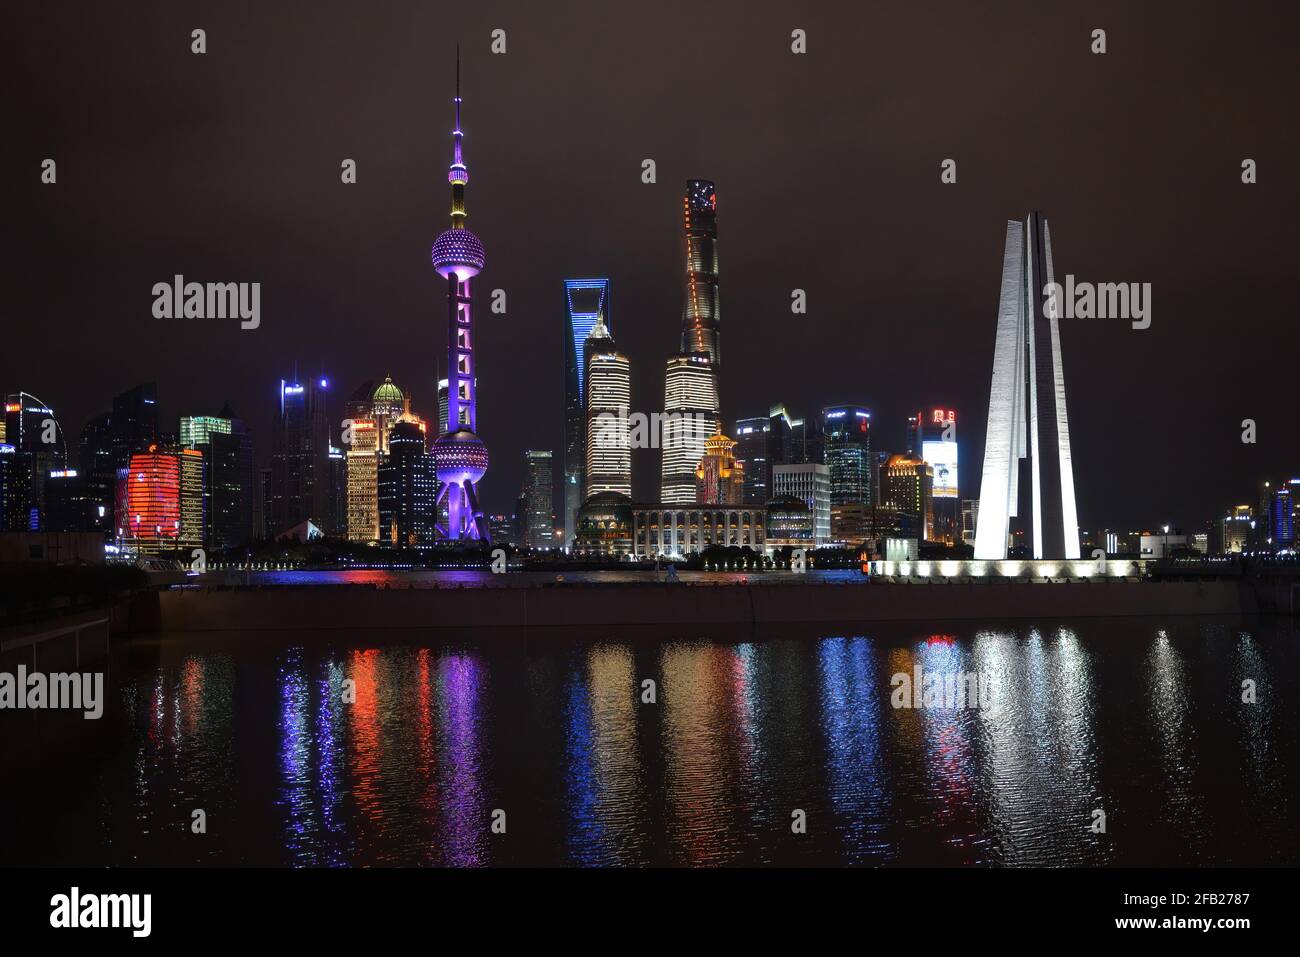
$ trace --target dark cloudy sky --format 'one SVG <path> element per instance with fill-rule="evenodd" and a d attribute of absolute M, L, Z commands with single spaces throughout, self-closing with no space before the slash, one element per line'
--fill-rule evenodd
<path fill-rule="evenodd" d="M 443 290 L 429 264 L 429 243 L 446 226 L 454 44 L 462 41 L 470 225 L 485 241 L 489 263 L 479 282 L 480 431 L 494 458 L 482 491 L 490 510 L 508 509 L 520 485 L 524 448 L 562 448 L 562 279 L 603 274 L 613 279 L 613 334 L 632 359 L 634 408 L 661 408 L 664 358 L 678 347 L 682 290 L 681 190 L 688 176 L 717 181 L 722 285 L 724 418 L 729 422 L 783 400 L 796 413 L 850 400 L 875 409 L 878 447 L 901 447 L 904 415 L 929 403 L 958 409 L 964 496 L 977 494 L 1005 222 L 1040 207 L 1050 218 L 1057 271 L 1083 279 L 1153 283 L 1153 327 L 1137 332 L 1121 321 L 1062 324 L 1081 525 L 1195 524 L 1233 501 L 1253 500 L 1259 479 L 1300 472 L 1297 418 L 1298 63 L 1295 3 L 793 2 L 600 3 L 176 2 L 113 4 L 9 4 L 0 67 L 5 101 L 1 390 L 29 390 L 53 405 L 71 436 L 122 389 L 156 379 L 165 423 L 230 402 L 250 423 L 265 459 L 277 380 L 292 369 L 325 370 L 344 392 L 388 372 L 414 395 L 417 412 L 433 415 L 435 362 L 445 362 Z M 197 281 L 262 282 L 262 325 L 153 319 L 151 286 L 178 273 Z M 637 466 L 637 498 L 655 495 L 658 465 L 647 452 Z M 507 290 L 507 316 L 486 311 L 491 288 Z M 790 314 L 792 288 L 808 290 L 808 316 Z M 39 184 L 43 158 L 57 159 L 58 185 Z M 1258 421 L 1258 445 L 1240 443 L 1241 419 Z M 340 184 L 342 159 L 358 161 L 358 185 Z M 1258 161 L 1259 184 L 1241 185 L 1240 162 Z M 957 159 L 958 184 L 940 184 L 940 162 Z M 1107 54 L 1089 53 L 1091 29 L 1107 30 Z M 790 53 L 791 29 L 807 30 L 808 54 Z M 190 54 L 193 28 L 207 30 L 207 55 Z M 489 54 L 492 29 L 507 31 L 507 54 Z M 658 184 L 641 184 L 642 159 L 656 159 Z"/>

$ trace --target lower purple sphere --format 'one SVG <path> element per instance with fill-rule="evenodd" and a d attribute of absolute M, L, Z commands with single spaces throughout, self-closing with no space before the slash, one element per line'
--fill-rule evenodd
<path fill-rule="evenodd" d="M 433 443 L 432 453 L 437 477 L 440 482 L 460 484 L 466 482 L 477 484 L 485 473 L 489 464 L 488 452 L 483 442 L 472 432 L 467 429 L 463 429 L 442 435 Z"/>

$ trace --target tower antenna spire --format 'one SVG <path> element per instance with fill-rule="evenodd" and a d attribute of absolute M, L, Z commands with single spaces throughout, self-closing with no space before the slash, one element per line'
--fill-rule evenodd
<path fill-rule="evenodd" d="M 448 180 L 452 187 L 451 224 L 453 229 L 463 229 L 466 216 L 464 197 L 465 186 L 468 181 L 468 171 L 464 161 L 462 144 L 463 136 L 461 125 L 460 60 L 459 44 L 457 44 L 456 65 L 456 89 L 454 100 L 455 125 L 453 131 L 453 160 L 448 172 Z"/>

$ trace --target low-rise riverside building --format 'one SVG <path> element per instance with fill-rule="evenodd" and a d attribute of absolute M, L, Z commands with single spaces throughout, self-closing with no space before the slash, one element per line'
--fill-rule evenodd
<path fill-rule="evenodd" d="M 680 558 L 712 546 L 747 546 L 757 551 L 764 551 L 766 546 L 765 509 L 759 506 L 745 505 L 638 505 L 633 507 L 633 530 L 634 552 L 637 558 Z"/>

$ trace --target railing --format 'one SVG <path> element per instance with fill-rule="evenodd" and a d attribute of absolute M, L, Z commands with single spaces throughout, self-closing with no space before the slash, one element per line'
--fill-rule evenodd
<path fill-rule="evenodd" d="M 110 619 L 106 617 L 81 622 L 0 641 L 0 656 L 7 657 L 16 653 L 25 648 L 31 647 L 31 666 L 34 672 L 39 670 L 38 659 L 38 650 L 40 646 L 65 637 L 69 635 L 73 635 L 74 664 L 79 670 L 81 657 L 82 635 L 87 630 L 103 626 L 103 649 L 105 658 L 109 656 L 111 631 Z"/>
<path fill-rule="evenodd" d="M 111 618 L 100 617 L 0 640 L 0 669 L 13 672 L 26 666 L 30 673 L 83 673 L 82 661 L 96 661 L 93 670 L 107 675 L 111 666 Z M 38 749 L 51 733 L 62 733 L 82 724 L 78 711 L 53 706 L 0 711 L 0 741 L 6 746 L 12 745 L 19 753 Z"/>
<path fill-rule="evenodd" d="M 1184 556 L 1165 558 L 1148 564 L 1148 572 L 1155 577 L 1245 577 L 1300 576 L 1300 557 L 1287 556 L 1234 554 L 1222 556 Z"/>

